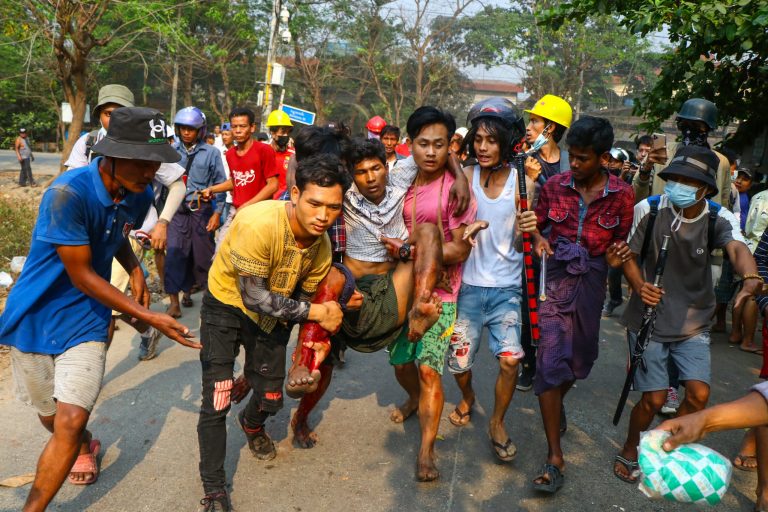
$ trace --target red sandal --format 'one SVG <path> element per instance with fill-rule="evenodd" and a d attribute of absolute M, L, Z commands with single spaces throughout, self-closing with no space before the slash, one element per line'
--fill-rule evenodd
<path fill-rule="evenodd" d="M 90 453 L 79 455 L 70 471 L 68 479 L 71 484 L 78 485 L 89 485 L 96 482 L 99 474 L 99 466 L 97 458 L 100 452 L 101 446 L 100 440 L 92 439 L 89 446 Z M 73 478 L 73 473 L 91 473 L 91 477 L 84 480 L 77 480 Z"/>

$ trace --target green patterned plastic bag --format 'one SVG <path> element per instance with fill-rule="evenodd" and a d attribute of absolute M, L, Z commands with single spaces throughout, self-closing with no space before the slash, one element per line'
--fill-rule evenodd
<path fill-rule="evenodd" d="M 732 466 L 730 461 L 717 452 L 705 446 L 695 443 L 683 445 L 670 452 L 666 452 L 661 446 L 670 433 L 658 430 L 652 430 L 641 434 L 638 459 L 642 475 L 639 488 L 649 498 L 662 498 L 673 501 L 715 505 L 721 501 L 727 490 L 732 474 Z"/>

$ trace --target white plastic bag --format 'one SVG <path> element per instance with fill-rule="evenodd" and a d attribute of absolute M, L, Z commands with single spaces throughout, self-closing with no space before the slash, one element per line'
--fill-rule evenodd
<path fill-rule="evenodd" d="M 24 265 L 26 261 L 26 257 L 22 256 L 16 256 L 11 260 L 10 267 L 11 271 L 18 274 L 22 272 Z"/>
<path fill-rule="evenodd" d="M 5 272 L 0 272 L 0 287 L 8 287 L 12 285 L 13 281 L 12 276 Z"/>
<path fill-rule="evenodd" d="M 694 443 L 683 445 L 667 453 L 661 446 L 671 433 L 659 430 L 652 430 L 641 434 L 638 460 L 642 474 L 639 489 L 649 498 L 662 498 L 673 501 L 714 505 L 720 502 L 727 491 L 732 474 L 732 466 L 729 460 L 710 448 Z"/>

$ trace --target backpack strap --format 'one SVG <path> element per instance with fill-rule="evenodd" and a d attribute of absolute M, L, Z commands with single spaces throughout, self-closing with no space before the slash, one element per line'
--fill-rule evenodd
<path fill-rule="evenodd" d="M 648 222 L 646 226 L 644 238 L 639 258 L 640 265 L 642 265 L 645 260 L 647 252 L 649 248 L 655 222 L 657 216 L 660 199 L 660 195 L 654 195 L 647 198 L 650 208 Z"/>
<path fill-rule="evenodd" d="M 93 130 L 88 133 L 85 144 L 85 153 L 86 159 L 90 162 L 92 159 L 92 148 L 96 142 L 96 138 L 98 134 L 99 130 Z M 97 154 L 93 156 L 98 156 Z"/>
<path fill-rule="evenodd" d="M 708 252 L 711 254 L 714 249 L 715 237 L 715 229 L 721 205 L 712 201 L 708 199 L 707 201 L 709 206 L 708 224 L 707 237 L 707 244 Z"/>

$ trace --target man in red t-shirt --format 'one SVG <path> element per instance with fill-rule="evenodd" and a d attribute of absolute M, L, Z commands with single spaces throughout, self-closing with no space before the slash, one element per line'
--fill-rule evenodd
<path fill-rule="evenodd" d="M 221 239 L 231 223 L 238 210 L 252 204 L 265 200 L 270 200 L 278 189 L 278 176 L 280 172 L 276 165 L 276 157 L 274 149 L 269 145 L 257 142 L 252 137 L 256 129 L 254 112 L 247 108 L 238 107 L 232 110 L 229 115 L 232 135 L 238 146 L 227 151 L 225 155 L 230 171 L 230 180 L 203 190 L 202 194 L 204 198 L 217 193 L 228 191 L 232 191 L 232 206 L 227 217 L 222 225 L 219 239 Z"/>
<path fill-rule="evenodd" d="M 277 200 L 286 190 L 286 176 L 290 159 L 295 154 L 294 150 L 290 147 L 290 136 L 293 126 L 289 117 L 283 110 L 274 110 L 268 117 L 266 125 L 270 132 L 270 144 L 276 154 L 276 165 L 279 173 L 278 178 L 278 190 L 274 193 L 273 198 Z"/>

